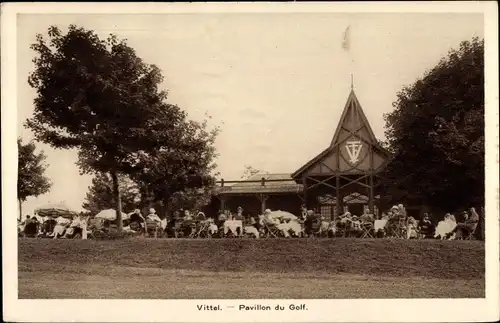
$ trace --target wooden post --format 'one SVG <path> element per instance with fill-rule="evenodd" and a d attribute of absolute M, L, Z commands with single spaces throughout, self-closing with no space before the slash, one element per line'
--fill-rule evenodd
<path fill-rule="evenodd" d="M 306 209 L 308 208 L 307 199 L 307 189 L 308 191 L 307 184 L 307 177 L 305 176 L 302 177 L 303 193 L 303 204 L 305 205 Z"/>
<path fill-rule="evenodd" d="M 374 190 L 373 173 L 374 169 L 373 165 L 374 161 L 373 156 L 373 146 L 369 145 L 370 152 L 369 153 L 369 159 L 370 157 L 369 164 L 369 173 L 370 171 L 369 180 L 369 209 L 371 214 L 374 214 Z"/>
<path fill-rule="evenodd" d="M 221 204 L 220 202 L 220 207 L 223 214 L 225 211 L 225 199 L 227 199 L 223 196 L 220 197 Z"/>
<path fill-rule="evenodd" d="M 268 196 L 264 194 L 259 194 L 258 196 L 261 202 L 261 214 L 265 214 L 264 213 L 266 209 L 266 201 L 268 198 Z"/>
<path fill-rule="evenodd" d="M 374 186 L 373 179 L 373 172 L 370 171 L 369 182 L 370 180 L 369 187 L 369 209 L 371 214 L 374 214 L 374 189 L 373 184 Z"/>
<path fill-rule="evenodd" d="M 342 209 L 342 203 L 340 195 L 340 178 L 338 173 L 336 176 L 336 199 L 337 215 L 343 214 Z"/>

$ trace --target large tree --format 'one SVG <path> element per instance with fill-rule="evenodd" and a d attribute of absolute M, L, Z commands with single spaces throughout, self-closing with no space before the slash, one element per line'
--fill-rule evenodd
<path fill-rule="evenodd" d="M 150 153 L 142 152 L 139 158 L 140 171 L 134 173 L 133 178 L 142 188 L 143 201 L 149 206 L 160 204 L 165 212 L 180 208 L 198 209 L 210 200 L 212 189 L 215 183 L 215 172 L 216 166 L 215 161 L 217 154 L 214 145 L 219 130 L 218 126 L 210 131 L 206 121 L 200 122 L 183 119 L 176 128 L 170 129 L 170 139 L 164 148 Z"/>
<path fill-rule="evenodd" d="M 113 192 L 113 181 L 111 177 L 108 173 L 97 173 L 93 179 L 85 198 L 82 207 L 94 215 L 105 209 L 114 208 L 116 205 L 116 201 Z M 119 187 L 121 197 L 122 209 L 127 212 L 129 212 L 140 206 L 141 197 L 138 185 L 125 175 L 118 175 Z"/>
<path fill-rule="evenodd" d="M 29 84 L 37 90 L 34 115 L 26 124 L 33 132 L 38 140 L 58 148 L 78 148 L 78 164 L 83 173 L 109 173 L 113 181 L 113 188 L 116 204 L 118 230 L 122 230 L 121 209 L 121 201 L 118 174 L 131 174 L 139 169 L 137 165 L 141 154 L 160 150 L 170 141 L 177 141 L 172 136 L 172 129 L 178 128 L 179 123 L 184 122 L 185 114 L 176 106 L 167 103 L 167 92 L 159 90 L 159 85 L 163 80 L 160 70 L 156 66 L 145 63 L 127 43 L 113 35 L 103 40 L 93 31 L 71 25 L 65 35 L 57 27 L 51 26 L 48 31 L 48 40 L 41 35 L 37 35 L 37 41 L 30 47 L 38 54 L 34 59 L 35 69 L 29 78 Z"/>
<path fill-rule="evenodd" d="M 442 210 L 454 210 L 474 205 L 478 206 L 484 204 L 484 40 L 475 38 L 470 41 L 463 41 L 457 49 L 453 49 L 433 68 L 413 84 L 404 88 L 398 93 L 393 112 L 385 115 L 387 146 L 393 157 L 385 172 L 387 180 L 386 184 L 387 191 L 399 197 L 409 194 L 417 195 L 423 198 L 426 203 Z"/>
<path fill-rule="evenodd" d="M 33 140 L 23 145 L 22 138 L 17 138 L 18 154 L 18 176 L 17 191 L 19 207 L 19 217 L 22 218 L 22 204 L 28 197 L 33 196 L 35 197 L 47 193 L 50 189 L 52 184 L 48 178 L 44 174 L 46 170 L 47 166 L 44 162 L 46 157 L 43 151 L 36 153 L 36 146 Z"/>

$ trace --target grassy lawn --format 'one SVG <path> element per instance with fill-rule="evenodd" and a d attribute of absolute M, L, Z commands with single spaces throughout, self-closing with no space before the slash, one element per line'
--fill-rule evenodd
<path fill-rule="evenodd" d="M 246 240 L 233 239 L 206 240 L 138 239 L 115 241 L 19 239 L 19 298 L 145 298 L 154 299 L 185 298 L 416 298 L 442 297 L 451 298 L 484 297 L 484 243 L 475 241 L 460 241 L 360 239 L 332 239 Z"/>

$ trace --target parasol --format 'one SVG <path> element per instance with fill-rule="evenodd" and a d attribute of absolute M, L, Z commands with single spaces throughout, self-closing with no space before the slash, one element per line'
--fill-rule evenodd
<path fill-rule="evenodd" d="M 285 220 L 294 220 L 298 219 L 298 217 L 291 213 L 284 211 L 279 210 L 277 211 L 272 211 L 269 215 L 272 219 L 279 218 Z"/>
<path fill-rule="evenodd" d="M 49 217 L 56 218 L 60 216 L 64 217 L 65 218 L 71 218 L 76 215 L 78 215 L 78 213 L 72 210 L 64 204 L 54 204 L 50 205 L 46 205 L 35 209 L 35 213 L 39 216 L 44 217 L 48 216 Z"/>
<path fill-rule="evenodd" d="M 107 209 L 99 212 L 95 217 L 96 218 L 100 218 L 106 220 L 112 221 L 116 220 L 116 211 L 113 209 Z M 126 220 L 129 219 L 130 215 L 122 212 L 122 220 Z"/>

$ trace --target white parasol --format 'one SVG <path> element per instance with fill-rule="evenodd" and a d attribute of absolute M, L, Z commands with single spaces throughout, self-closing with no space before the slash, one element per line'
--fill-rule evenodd
<path fill-rule="evenodd" d="M 291 213 L 284 211 L 279 210 L 277 211 L 272 211 L 269 215 L 270 218 L 277 219 L 275 218 L 286 220 L 297 220 L 298 218 L 298 217 Z"/>
<path fill-rule="evenodd" d="M 35 213 L 40 217 L 44 217 L 48 216 L 49 217 L 56 218 L 60 216 L 71 219 L 73 216 L 78 215 L 78 213 L 72 210 L 64 204 L 60 203 L 61 204 L 49 204 L 35 209 Z"/>
<path fill-rule="evenodd" d="M 116 220 L 116 210 L 112 209 L 107 209 L 99 212 L 95 217 L 96 218 L 100 218 L 106 220 L 112 221 Z M 122 220 L 126 220 L 129 219 L 130 215 L 122 212 Z"/>

